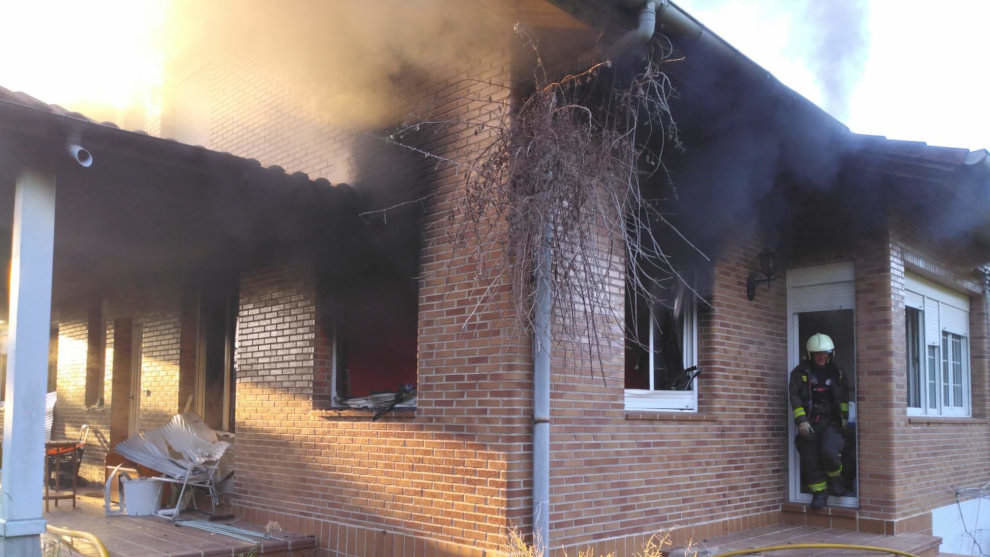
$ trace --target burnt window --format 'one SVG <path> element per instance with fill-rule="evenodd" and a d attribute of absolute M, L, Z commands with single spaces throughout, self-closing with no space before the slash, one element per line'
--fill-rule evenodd
<path fill-rule="evenodd" d="M 418 289 L 416 280 L 392 276 L 374 276 L 358 282 L 332 287 L 327 295 L 322 318 L 329 358 L 330 394 L 331 406 L 377 409 L 391 402 L 397 402 L 399 406 L 414 406 L 417 377 L 417 323 Z"/>

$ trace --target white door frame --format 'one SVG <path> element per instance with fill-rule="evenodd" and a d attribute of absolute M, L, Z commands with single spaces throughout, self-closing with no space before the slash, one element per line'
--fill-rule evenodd
<path fill-rule="evenodd" d="M 852 261 L 815 266 L 789 269 L 786 276 L 787 288 L 787 329 L 788 359 L 787 374 L 799 364 L 801 355 L 798 314 L 808 312 L 844 310 L 855 310 L 855 269 Z M 802 493 L 800 483 L 800 469 L 797 451 L 792 441 L 797 433 L 788 404 L 787 420 L 788 424 L 788 501 L 808 504 L 811 500 L 811 495 Z M 838 500 L 841 506 L 858 507 L 858 497 L 843 497 Z M 855 401 L 850 401 L 850 413 L 855 414 Z"/>

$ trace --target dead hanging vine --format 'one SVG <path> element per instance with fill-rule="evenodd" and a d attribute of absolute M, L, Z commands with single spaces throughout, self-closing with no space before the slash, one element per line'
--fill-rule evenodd
<path fill-rule="evenodd" d="M 519 321 L 530 331 L 534 325 L 534 276 L 550 276 L 553 314 L 557 334 L 569 339 L 586 339 L 592 357 L 599 360 L 605 331 L 622 330 L 625 323 L 622 306 L 616 307 L 615 296 L 623 281 L 649 303 L 659 302 L 670 289 L 688 285 L 664 248 L 665 241 L 688 242 L 661 213 L 665 201 L 645 198 L 640 181 L 657 177 L 665 184 L 667 201 L 677 196 L 663 162 L 665 148 L 681 146 L 669 102 L 675 92 L 662 66 L 673 50 L 664 36 L 653 37 L 648 54 L 633 77 L 620 75 L 609 61 L 596 64 L 581 72 L 550 81 L 533 40 L 517 27 L 517 31 L 534 49 L 536 60 L 533 91 L 509 110 L 508 117 L 494 122 L 424 120 L 395 132 L 387 139 L 447 165 L 454 165 L 463 179 L 461 194 L 451 215 L 458 238 L 474 237 L 470 244 L 486 250 L 494 241 L 503 246 L 507 260 L 478 265 L 480 278 L 488 285 L 483 298 L 498 284 L 510 281 Z M 491 139 L 464 160 L 442 156 L 432 150 L 404 143 L 409 129 L 426 125 L 462 126 L 464 131 L 484 129 Z M 547 247 L 552 257 L 539 256 Z"/>

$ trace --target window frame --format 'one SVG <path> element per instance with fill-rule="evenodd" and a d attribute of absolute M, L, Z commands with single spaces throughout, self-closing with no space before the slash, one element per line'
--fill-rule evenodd
<path fill-rule="evenodd" d="M 925 371 L 930 353 L 924 341 L 924 311 L 906 304 L 905 309 L 905 326 L 906 340 L 905 344 L 906 356 L 906 369 L 907 407 L 920 409 L 924 408 L 928 390 L 928 377 Z M 916 397 L 916 401 L 911 400 Z"/>
<path fill-rule="evenodd" d="M 969 383 L 970 373 L 968 337 L 943 329 L 941 333 L 942 351 L 942 376 L 943 380 L 939 382 L 942 390 L 942 416 L 970 417 L 969 409 L 971 396 Z M 946 341 L 954 338 L 959 339 L 960 353 L 959 367 L 960 377 L 959 386 L 953 380 L 954 372 L 946 368 L 955 362 L 950 351 L 946 347 Z M 954 389 L 960 386 L 960 394 L 962 398 L 962 404 L 957 404 Z M 944 403 L 947 396 L 949 400 L 949 404 Z"/>
<path fill-rule="evenodd" d="M 699 377 L 695 377 L 689 390 L 653 390 L 652 385 L 654 380 L 653 373 L 650 373 L 651 389 L 624 389 L 625 410 L 630 411 L 652 411 L 696 413 L 698 409 Z M 697 365 L 697 349 L 698 325 L 696 299 L 689 293 L 684 294 L 684 310 L 680 320 L 683 364 L 685 369 Z M 650 321 L 651 325 L 649 337 L 650 347 L 649 369 L 654 369 L 653 359 L 655 352 L 653 348 L 656 330 L 658 326 L 653 307 L 650 307 Z"/>
<path fill-rule="evenodd" d="M 916 354 L 911 354 L 912 343 L 905 341 L 905 360 L 907 383 L 911 384 L 911 366 L 908 360 L 913 356 L 918 359 L 919 364 L 917 372 L 920 383 L 920 398 L 918 406 L 911 406 L 910 393 L 904 399 L 908 416 L 960 417 L 971 417 L 972 408 L 971 369 L 969 342 L 970 338 L 969 324 L 970 306 L 968 297 L 922 278 L 906 273 L 904 288 L 906 335 L 908 331 L 910 310 L 916 310 L 918 341 Z M 958 339 L 960 358 L 958 362 L 960 376 L 959 386 L 953 381 L 954 375 L 948 368 L 952 361 L 945 342 Z M 957 386 L 961 388 L 961 401 L 957 401 L 952 389 Z"/>

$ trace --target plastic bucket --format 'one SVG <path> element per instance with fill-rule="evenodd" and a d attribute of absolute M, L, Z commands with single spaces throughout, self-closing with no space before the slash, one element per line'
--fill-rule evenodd
<path fill-rule="evenodd" d="M 153 479 L 129 479 L 123 477 L 123 502 L 126 514 L 130 516 L 143 516 L 155 514 L 160 507 L 161 493 L 161 483 Z"/>

